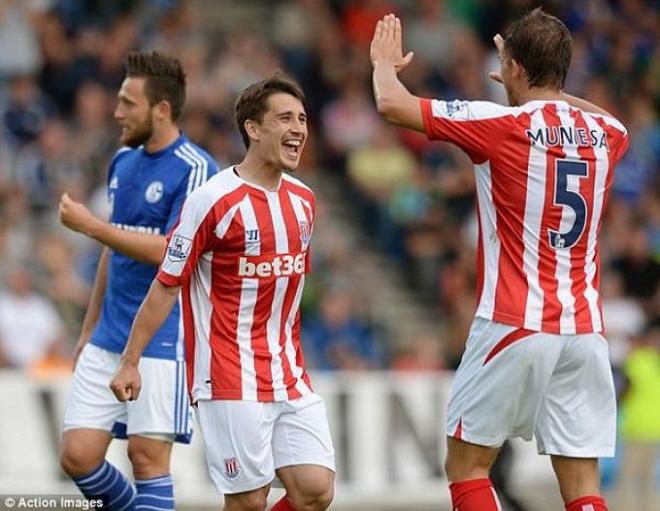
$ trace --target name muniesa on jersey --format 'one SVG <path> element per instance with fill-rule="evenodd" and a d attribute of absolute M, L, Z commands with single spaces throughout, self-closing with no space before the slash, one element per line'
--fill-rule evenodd
<path fill-rule="evenodd" d="M 165 286 L 182 285 L 182 293 L 188 384 L 193 401 L 204 399 L 231 399 L 268 402 L 295 399 L 312 391 L 305 368 L 300 339 L 300 321 L 299 306 L 310 258 L 309 245 L 314 222 L 315 200 L 313 192 L 298 180 L 284 174 L 276 191 L 271 192 L 242 180 L 232 166 L 218 174 L 194 192 L 184 204 L 179 223 L 172 232 L 162 266 L 157 277 Z"/>
<path fill-rule="evenodd" d="M 599 289 L 600 261 L 597 241 L 607 196 L 612 183 L 614 168 L 628 146 L 628 135 L 623 125 L 614 118 L 585 112 L 560 101 L 532 101 L 520 107 L 506 107 L 489 102 L 445 101 L 422 99 L 421 106 L 425 130 L 429 138 L 448 141 L 462 148 L 475 163 L 479 229 L 478 252 L 478 300 L 477 316 L 535 331 L 564 334 L 600 332 L 603 326 Z"/>
<path fill-rule="evenodd" d="M 204 151 L 189 141 L 182 133 L 175 142 L 160 151 L 148 153 L 141 147 L 133 149 L 125 147 L 119 150 L 111 162 L 108 177 L 108 197 L 111 209 L 110 222 L 115 226 L 128 231 L 148 234 L 165 235 L 177 221 L 185 198 L 196 188 L 217 172 L 217 163 Z M 116 353 L 121 353 L 125 346 L 133 320 L 158 270 L 156 266 L 140 262 L 115 251 L 111 251 L 108 268 L 107 280 L 100 319 L 90 339 L 92 344 Z M 146 348 L 144 356 L 168 359 L 183 359 L 183 333 L 180 323 L 179 305 L 175 305 L 172 312 Z"/>

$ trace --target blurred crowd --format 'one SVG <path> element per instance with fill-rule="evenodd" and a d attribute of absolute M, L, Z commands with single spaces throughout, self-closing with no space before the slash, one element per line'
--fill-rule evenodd
<path fill-rule="evenodd" d="M 323 369 L 402 367 L 406 369 L 456 367 L 474 309 L 476 229 L 473 168 L 467 157 L 454 147 L 389 127 L 377 115 L 371 93 L 368 47 L 376 20 L 391 10 L 402 16 L 405 46 L 417 55 L 401 77 L 414 93 L 427 97 L 506 100 L 500 85 L 489 81 L 486 72 L 499 66 L 491 38 L 517 16 L 539 3 L 566 22 L 574 37 L 574 58 L 566 90 L 587 98 L 616 114 L 631 132 L 631 148 L 617 169 L 611 203 L 602 228 L 603 302 L 614 364 L 622 369 L 632 346 L 651 343 L 660 319 L 660 126 L 657 115 L 660 102 L 660 22 L 655 2 L 592 0 L 533 2 L 525 0 L 284 0 L 280 1 L 132 0 L 0 0 L 0 185 L 0 365 L 25 367 L 48 354 L 67 354 L 78 335 L 98 257 L 99 246 L 58 226 L 55 206 L 63 190 L 87 204 L 98 216 L 106 215 L 105 192 L 107 164 L 117 145 L 118 131 L 112 117 L 116 94 L 124 76 L 123 59 L 131 48 L 156 48 L 180 57 L 188 77 L 188 95 L 182 129 L 225 166 L 242 158 L 243 146 L 233 123 L 233 100 L 243 87 L 281 67 L 297 78 L 306 89 L 312 132 L 305 155 L 303 179 L 313 182 L 320 173 L 341 183 L 343 207 L 351 211 L 359 230 L 398 263 L 407 280 L 444 324 L 440 350 L 425 350 L 415 359 L 375 323 L 363 301 L 367 298 L 345 271 L 356 248 L 341 242 L 342 232 L 318 232 L 314 277 L 304 301 L 306 341 L 311 365 Z"/>

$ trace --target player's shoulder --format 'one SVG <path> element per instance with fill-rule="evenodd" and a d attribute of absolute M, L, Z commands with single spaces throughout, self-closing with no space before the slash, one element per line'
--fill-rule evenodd
<path fill-rule="evenodd" d="M 578 112 L 584 118 L 615 129 L 625 134 L 627 133 L 625 126 L 617 119 L 613 116 L 589 111 L 574 106 L 563 100 L 559 101 L 549 100 L 535 100 L 527 103 L 520 107 L 520 110 L 532 114 L 540 110 L 552 109 L 553 112 L 562 113 Z"/>
<path fill-rule="evenodd" d="M 282 178 L 284 186 L 289 190 L 297 192 L 302 195 L 312 200 L 315 200 L 315 195 L 312 189 L 307 185 L 299 179 L 292 176 L 286 173 L 282 173 Z"/>
<path fill-rule="evenodd" d="M 215 160 L 205 149 L 187 139 L 184 139 L 177 149 L 181 149 L 181 154 L 188 154 L 193 157 L 204 160 L 210 164 L 212 164 L 217 167 Z"/>
<path fill-rule="evenodd" d="M 588 117 L 600 123 L 605 125 L 604 127 L 608 128 L 612 128 L 618 131 L 625 136 L 627 136 L 628 132 L 624 124 L 612 115 L 606 115 L 593 112 L 588 112 L 581 110 L 583 116 Z"/>
<path fill-rule="evenodd" d="M 457 121 L 473 121 L 495 119 L 513 119 L 522 113 L 519 107 L 506 106 L 490 101 L 471 101 L 458 99 L 451 101 L 447 101 L 436 99 L 431 99 L 430 104 L 431 113 L 435 117 L 442 117 Z"/>
<path fill-rule="evenodd" d="M 139 157 L 138 153 L 139 153 L 138 149 L 125 146 L 123 146 L 117 150 L 112 157 L 109 164 L 107 177 L 110 182 L 116 182 L 117 178 L 117 173 L 121 172 L 120 168 L 130 168 L 136 162 Z"/>
<path fill-rule="evenodd" d="M 128 146 L 122 146 L 115 152 L 111 160 L 111 166 L 116 164 L 121 161 L 129 159 L 131 157 L 135 157 L 138 152 L 138 148 L 132 148 Z"/>
<path fill-rule="evenodd" d="M 215 160 L 209 153 L 199 146 L 195 144 L 182 135 L 178 143 L 173 152 L 173 158 L 181 164 L 184 168 L 192 171 L 196 169 L 203 169 L 214 175 L 218 170 L 218 166 Z"/>
<path fill-rule="evenodd" d="M 239 189 L 243 184 L 241 180 L 236 177 L 233 165 L 221 170 L 211 177 L 203 184 L 190 193 L 190 200 L 198 200 L 207 204 L 216 203 L 231 196 L 233 192 Z"/>

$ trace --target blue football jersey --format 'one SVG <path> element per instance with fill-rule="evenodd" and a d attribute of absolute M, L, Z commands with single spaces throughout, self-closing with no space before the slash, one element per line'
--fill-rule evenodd
<path fill-rule="evenodd" d="M 218 165 L 209 154 L 189 141 L 182 133 L 173 144 L 155 153 L 147 153 L 142 147 L 134 149 L 123 148 L 118 151 L 111 162 L 108 177 L 108 197 L 111 212 L 110 221 L 115 227 L 139 233 L 166 235 L 178 220 L 184 201 L 190 193 L 218 171 Z M 135 260 L 111 250 L 101 317 L 90 339 L 92 344 L 113 352 L 121 353 L 125 347 L 133 320 L 159 268 Z M 183 359 L 183 331 L 180 325 L 180 312 L 178 302 L 144 352 L 144 356 L 171 359 Z"/>

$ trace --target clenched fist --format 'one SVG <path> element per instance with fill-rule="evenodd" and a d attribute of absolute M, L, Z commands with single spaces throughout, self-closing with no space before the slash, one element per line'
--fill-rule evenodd
<path fill-rule="evenodd" d="M 110 387 L 118 400 L 122 402 L 135 400 L 138 398 L 141 388 L 141 377 L 137 365 L 126 362 L 122 362 L 110 383 Z"/>
<path fill-rule="evenodd" d="M 59 219 L 62 224 L 70 229 L 84 234 L 89 235 L 94 225 L 101 221 L 96 217 L 81 203 L 71 199 L 67 193 L 63 193 L 61 197 L 58 211 Z"/>

